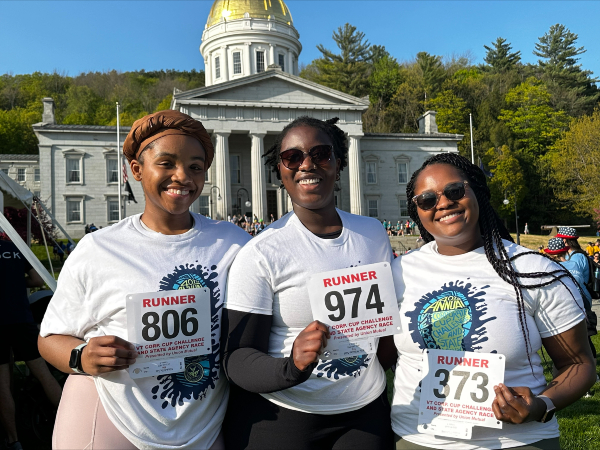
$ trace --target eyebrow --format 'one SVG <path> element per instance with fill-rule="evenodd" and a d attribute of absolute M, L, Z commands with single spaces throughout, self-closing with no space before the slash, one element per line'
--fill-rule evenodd
<path fill-rule="evenodd" d="M 177 155 L 176 155 L 172 153 L 165 152 L 161 152 L 156 155 L 156 157 L 157 159 L 163 157 L 168 157 L 177 158 Z M 204 162 L 205 161 L 205 157 L 203 156 L 192 156 L 191 159 L 194 160 L 199 160 Z"/>

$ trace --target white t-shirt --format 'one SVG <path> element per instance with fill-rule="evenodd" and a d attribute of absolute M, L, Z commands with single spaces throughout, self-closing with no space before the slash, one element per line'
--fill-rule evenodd
<path fill-rule="evenodd" d="M 391 261 L 392 251 L 387 235 L 377 220 L 351 214 L 338 210 L 343 226 L 342 234 L 336 239 L 323 239 L 316 236 L 305 227 L 292 211 L 268 227 L 242 249 L 231 268 L 225 308 L 232 310 L 273 316 L 269 345 L 269 355 L 277 358 L 290 357 L 293 343 L 300 332 L 314 320 L 312 313 L 307 286 L 308 279 L 313 274 L 355 266 Z M 335 414 L 356 410 L 375 400 L 385 388 L 385 374 L 374 353 L 351 358 L 319 362 L 308 380 L 291 388 L 263 395 L 267 399 L 285 408 L 311 413 Z"/>
<path fill-rule="evenodd" d="M 392 427 L 396 434 L 413 443 L 431 448 L 465 450 L 479 448 L 493 449 L 516 447 L 559 436 L 556 418 L 545 424 L 534 422 L 519 425 L 503 424 L 503 429 L 474 427 L 471 440 L 453 439 L 418 433 L 417 428 L 420 393 L 421 370 L 424 348 L 504 354 L 506 358 L 505 381 L 506 386 L 528 386 L 536 396 L 547 386 L 537 351 L 542 347 L 541 339 L 567 331 L 584 319 L 581 297 L 573 282 L 565 278 L 561 278 L 571 291 L 575 299 L 561 283 L 556 282 L 544 288 L 522 289 L 526 310 L 526 319 L 531 345 L 530 355 L 533 371 L 529 365 L 519 321 L 516 293 L 511 285 L 501 280 L 487 259 L 483 247 L 462 255 L 446 256 L 438 253 L 436 243 L 432 242 L 395 260 L 392 267 L 399 302 L 403 333 L 396 335 L 394 339 L 399 355 L 395 376 L 392 409 Z M 445 331 L 441 325 L 419 326 L 420 322 L 427 323 L 425 309 L 449 295 L 461 297 L 466 306 L 444 316 Z M 532 254 L 517 258 L 512 264 L 519 273 L 544 272 L 561 269 L 558 265 L 540 255 Z M 504 240 L 509 257 L 529 250 Z M 550 280 L 550 276 L 539 279 L 519 279 L 522 284 L 531 285 Z"/>
<path fill-rule="evenodd" d="M 237 252 L 250 239 L 247 234 L 232 224 L 210 220 L 194 213 L 195 226 L 186 233 L 178 235 L 164 235 L 143 227 L 138 214 L 108 228 L 86 235 L 66 261 L 58 281 L 58 288 L 51 301 L 43 321 L 40 334 L 45 337 L 53 334 L 70 335 L 86 340 L 96 336 L 115 335 L 127 340 L 126 294 L 203 287 L 210 289 L 213 330 L 212 337 L 212 354 L 193 358 L 185 363 L 199 363 L 205 368 L 202 379 L 188 380 L 184 372 L 132 380 L 125 369 L 93 378 L 99 395 L 108 416 L 120 432 L 137 447 L 143 449 L 205 449 L 211 446 L 219 434 L 226 409 L 228 397 L 228 384 L 220 372 L 220 323 L 228 270 Z"/>

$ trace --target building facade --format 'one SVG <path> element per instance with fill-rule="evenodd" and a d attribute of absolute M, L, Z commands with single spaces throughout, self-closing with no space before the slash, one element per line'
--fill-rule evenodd
<path fill-rule="evenodd" d="M 205 27 L 200 50 L 205 61 L 206 87 L 183 92 L 175 90 L 171 106 L 201 121 L 212 137 L 215 150 L 213 165 L 207 173 L 205 189 L 191 209 L 220 220 L 235 214 L 252 214 L 267 221 L 281 216 L 292 209 L 289 197 L 274 174 L 265 168 L 262 156 L 285 126 L 298 117 L 306 115 L 320 119 L 339 118 L 338 126 L 346 133 L 349 147 L 348 167 L 343 171 L 335 193 L 336 206 L 346 211 L 394 221 L 408 218 L 405 188 L 411 175 L 429 156 L 441 152 L 457 152 L 457 144 L 464 136 L 438 132 L 434 111 L 428 111 L 419 120 L 419 132 L 412 134 L 363 133 L 362 115 L 369 106 L 369 99 L 354 97 L 298 77 L 298 57 L 302 47 L 289 10 L 283 1 L 241 0 L 216 0 L 213 5 Z M 33 126 L 39 141 L 40 197 L 74 237 L 80 236 L 86 223 L 106 226 L 118 220 L 116 127 L 61 125 L 55 123 L 53 99 L 44 99 L 43 122 Z M 141 187 L 133 180 L 131 184 L 137 203 L 126 203 L 124 216 L 143 211 L 144 203 Z M 122 127 L 120 131 L 122 141 L 130 128 Z"/>
<path fill-rule="evenodd" d="M 0 154 L 0 170 L 34 194 L 39 197 L 41 192 L 41 173 L 39 163 L 39 155 L 19 154 Z"/>

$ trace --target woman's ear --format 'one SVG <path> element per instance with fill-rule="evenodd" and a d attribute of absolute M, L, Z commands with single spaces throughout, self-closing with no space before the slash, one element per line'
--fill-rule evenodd
<path fill-rule="evenodd" d="M 139 161 L 134 159 L 130 163 L 130 168 L 133 176 L 136 181 L 141 181 L 142 177 L 142 172 L 143 166 Z"/>

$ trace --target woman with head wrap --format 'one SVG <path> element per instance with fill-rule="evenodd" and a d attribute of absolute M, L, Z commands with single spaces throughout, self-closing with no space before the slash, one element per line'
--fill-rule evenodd
<path fill-rule="evenodd" d="M 223 449 L 220 431 L 227 404 L 228 384 L 220 374 L 219 346 L 221 310 L 227 273 L 236 253 L 249 239 L 246 233 L 230 223 L 213 221 L 188 210 L 200 194 L 214 154 L 210 137 L 200 122 L 178 111 L 162 111 L 135 121 L 122 149 L 129 162 L 133 177 L 142 184 L 146 202 L 144 212 L 83 238 L 61 271 L 57 289 L 49 306 L 40 331 L 39 348 L 45 359 L 69 375 L 58 414 L 53 437 L 53 448 L 152 449 Z M 173 352 L 190 352 L 203 338 L 192 339 L 199 330 L 199 323 L 204 324 L 208 353 L 177 357 Z M 160 354 L 172 352 L 158 363 L 148 363 L 145 356 L 133 367 L 137 357 L 161 346 Z M 170 298 L 164 291 L 195 289 L 187 294 L 172 293 Z M 174 367 L 165 371 L 147 372 L 153 368 Z M 162 309 L 141 309 L 158 307 L 166 304 L 171 305 Z M 158 344 L 139 345 L 144 340 Z M 172 340 L 167 344 L 161 335 Z"/>

